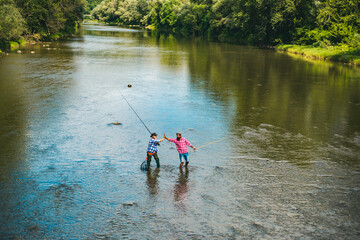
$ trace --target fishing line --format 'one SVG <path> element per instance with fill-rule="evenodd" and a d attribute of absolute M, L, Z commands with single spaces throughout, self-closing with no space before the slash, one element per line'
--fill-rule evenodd
<path fill-rule="evenodd" d="M 121 92 L 120 89 L 119 91 L 121 95 L 127 103 L 129 106 L 133 111 L 139 119 L 150 134 L 152 134 L 151 132 L 144 122 L 140 117 L 138 114 L 131 105 L 125 97 Z"/>
<path fill-rule="evenodd" d="M 210 145 L 224 140 L 228 138 L 229 137 L 225 137 L 225 138 L 220 139 L 206 144 L 196 148 L 197 149 L 199 149 Z M 192 150 L 190 151 L 195 151 L 193 150 Z"/>

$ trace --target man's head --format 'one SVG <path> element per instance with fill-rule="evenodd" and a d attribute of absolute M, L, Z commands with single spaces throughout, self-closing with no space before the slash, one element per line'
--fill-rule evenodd
<path fill-rule="evenodd" d="M 151 136 L 152 138 L 156 139 L 157 135 L 156 133 L 152 133 Z"/>
<path fill-rule="evenodd" d="M 181 138 L 181 133 L 177 132 L 179 133 L 176 133 L 177 140 L 179 141 Z"/>

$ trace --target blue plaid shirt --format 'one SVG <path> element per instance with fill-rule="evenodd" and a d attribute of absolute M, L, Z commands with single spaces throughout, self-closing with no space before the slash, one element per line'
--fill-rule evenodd
<path fill-rule="evenodd" d="M 147 152 L 152 153 L 157 152 L 157 146 L 159 143 L 159 141 L 152 138 L 149 140 L 149 142 Z"/>

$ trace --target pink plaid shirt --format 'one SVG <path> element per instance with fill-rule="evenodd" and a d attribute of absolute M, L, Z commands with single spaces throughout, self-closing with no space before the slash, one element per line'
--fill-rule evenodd
<path fill-rule="evenodd" d="M 168 140 L 171 142 L 175 143 L 177 149 L 180 154 L 186 153 L 188 152 L 187 147 L 188 146 L 192 147 L 192 146 L 189 141 L 185 138 L 182 137 L 179 141 L 177 139 L 173 139 L 169 138 Z"/>

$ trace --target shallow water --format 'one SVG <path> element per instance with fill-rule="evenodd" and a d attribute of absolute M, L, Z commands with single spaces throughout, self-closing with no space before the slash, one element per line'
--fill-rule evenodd
<path fill-rule="evenodd" d="M 68 41 L 29 46 L 20 54 L 13 53 L 0 59 L 0 238 L 5 239 L 217 239 L 295 239 L 352 239 L 360 237 L 360 186 L 360 69 L 326 62 L 313 62 L 263 49 L 177 38 L 115 27 L 84 24 L 81 35 Z M 179 171 L 177 151 L 171 143 L 164 141 L 158 149 L 162 169 L 156 169 L 154 161 L 150 172 L 142 172 L 139 167 L 144 159 L 149 134 L 124 100 L 122 93 L 152 131 L 172 137 L 179 131 L 195 146 L 208 145 L 195 152 L 190 152 L 190 168 Z M 122 122 L 115 127 L 111 122 Z"/>

